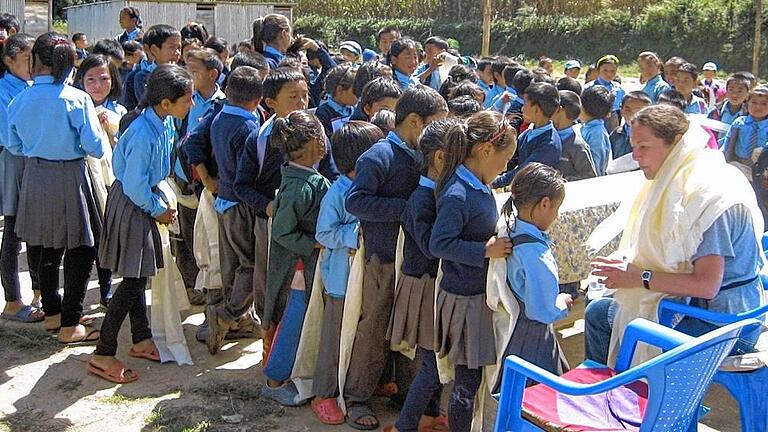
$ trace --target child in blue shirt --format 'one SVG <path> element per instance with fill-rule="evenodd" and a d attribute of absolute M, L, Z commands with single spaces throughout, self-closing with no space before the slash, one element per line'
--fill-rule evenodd
<path fill-rule="evenodd" d="M 25 322 L 39 322 L 45 317 L 40 307 L 40 292 L 37 271 L 39 257 L 34 257 L 28 250 L 27 257 L 34 295 L 31 305 L 26 305 L 22 302 L 18 269 L 18 258 L 21 248 L 21 239 L 15 234 L 15 225 L 19 194 L 20 177 L 23 165 L 23 157 L 15 155 L 8 151 L 0 151 L 0 169 L 3 174 L 0 178 L 1 201 L 0 212 L 4 219 L 4 226 L 2 242 L 0 249 L 0 274 L 5 294 L 6 303 L 2 314 L 3 318 Z M 23 33 L 18 33 L 5 40 L 3 45 L 0 67 L 4 73 L 0 79 L 0 148 L 5 146 L 8 134 L 8 106 L 14 97 L 29 87 L 31 79 L 30 66 L 31 51 L 34 37 Z"/>
<path fill-rule="evenodd" d="M 485 94 L 485 97 L 483 107 L 486 109 L 492 107 L 493 99 L 496 96 L 494 88 L 493 69 L 492 67 L 493 63 L 493 59 L 489 58 L 483 58 L 478 61 L 478 66 L 475 72 L 476 72 L 478 78 L 477 85 L 482 89 Z"/>
<path fill-rule="evenodd" d="M 434 349 L 434 288 L 439 262 L 429 251 L 429 242 L 436 215 L 435 182 L 439 177 L 445 160 L 446 138 L 451 127 L 460 123 L 455 118 L 433 122 L 426 127 L 419 141 L 419 147 L 424 155 L 426 174 L 421 176 L 418 186 L 409 199 L 401 219 L 404 236 L 402 274 L 398 280 L 392 316 L 389 325 L 388 336 L 392 349 L 416 349 L 422 365 L 410 386 L 398 419 L 391 431 L 413 431 L 418 429 L 420 424 L 426 422 L 434 425 L 437 421 L 445 426 L 447 419 L 440 417 L 440 406 L 442 386 L 436 372 L 436 361 Z"/>
<path fill-rule="evenodd" d="M 252 47 L 257 52 L 264 55 L 269 65 L 270 70 L 275 70 L 283 59 L 292 42 L 292 28 L 288 18 L 280 14 L 268 14 L 253 21 L 253 28 Z"/>
<path fill-rule="evenodd" d="M 498 177 L 493 183 L 494 188 L 504 187 L 510 184 L 516 172 L 532 162 L 540 162 L 552 166 L 558 166 L 562 152 L 562 144 L 558 131 L 554 128 L 551 118 L 560 105 L 559 93 L 553 84 L 537 82 L 529 85 L 524 94 L 524 104 L 522 108 L 523 119 L 534 126 L 521 134 L 518 143 L 518 157 L 516 166 Z"/>
<path fill-rule="evenodd" d="M 178 62 L 181 54 L 181 36 L 179 31 L 171 26 L 163 24 L 150 26 L 143 38 L 144 50 L 152 60 L 148 61 L 143 61 L 125 78 L 123 96 L 121 103 L 129 111 L 133 110 L 140 102 L 144 94 L 146 80 L 150 73 L 160 65 Z"/>
<path fill-rule="evenodd" d="M 405 91 L 420 84 L 419 80 L 413 76 L 418 64 L 418 49 L 417 44 L 411 39 L 406 37 L 395 40 L 391 45 L 387 57 L 387 62 L 392 68 L 395 80 L 400 86 L 403 91 Z"/>
<path fill-rule="evenodd" d="M 226 95 L 228 102 L 214 119 L 210 127 L 211 146 L 218 168 L 218 184 L 217 195 L 214 205 L 219 223 L 219 254 L 221 262 L 222 294 L 223 300 L 218 304 L 209 305 L 206 310 L 206 318 L 209 328 L 206 340 L 210 354 L 216 354 L 227 333 L 248 310 L 253 302 L 253 285 L 255 244 L 253 231 L 256 217 L 253 208 L 239 199 L 234 188 L 236 175 L 247 138 L 259 128 L 259 118 L 254 114 L 262 98 L 262 84 L 259 70 L 243 65 L 229 75 Z"/>
<path fill-rule="evenodd" d="M 694 65 L 690 63 L 684 63 L 679 67 L 675 77 L 675 89 L 682 94 L 685 100 L 686 106 L 684 110 L 685 114 L 707 114 L 708 111 L 706 101 L 702 98 L 694 94 L 693 91 L 697 86 L 698 74 L 698 68 Z"/>
<path fill-rule="evenodd" d="M 501 56 L 496 58 L 491 65 L 491 72 L 493 80 L 493 85 L 490 92 L 486 97 L 484 105 L 485 110 L 491 108 L 498 97 L 505 91 L 507 84 L 505 81 L 503 73 L 506 67 L 515 63 L 509 58 Z"/>
<path fill-rule="evenodd" d="M 600 176 L 606 175 L 606 171 L 608 164 L 611 159 L 611 142 L 605 124 L 605 118 L 610 114 L 613 104 L 613 96 L 605 87 L 599 86 L 593 86 L 584 90 L 581 97 L 582 105 L 582 113 L 580 118 L 583 123 L 581 130 L 582 136 L 590 148 L 597 175 Z"/>
<path fill-rule="evenodd" d="M 528 71 L 521 65 L 514 63 L 505 67 L 502 74 L 506 85 L 502 93 L 498 94 L 492 103 L 493 110 L 504 113 L 510 112 L 520 112 L 522 105 L 522 97 L 527 87 L 533 80 L 533 73 L 525 73 L 521 74 L 521 79 L 518 79 L 517 86 L 514 79 L 519 71 Z"/>
<path fill-rule="evenodd" d="M 147 80 L 147 95 L 139 113 L 128 119 L 130 125 L 120 138 L 114 152 L 113 163 L 116 180 L 109 193 L 105 215 L 105 228 L 101 237 L 99 256 L 102 265 L 124 277 L 113 296 L 103 322 L 98 345 L 87 366 L 88 371 L 109 381 L 122 384 L 137 380 L 139 376 L 115 358 L 118 345 L 118 335 L 126 315 L 130 315 L 133 345 L 128 356 L 159 362 L 160 356 L 153 341 L 146 313 L 145 291 L 149 276 L 154 276 L 158 268 L 172 264 L 163 262 L 159 234 L 156 223 L 171 224 L 176 216 L 176 211 L 170 208 L 166 197 L 157 186 L 171 173 L 170 158 L 173 147 L 173 118 L 185 118 L 192 103 L 193 79 L 185 70 L 175 65 L 164 65 L 157 68 Z"/>
<path fill-rule="evenodd" d="M 186 126 L 180 135 L 184 136 L 194 131 L 201 118 L 208 112 L 214 101 L 224 99 L 225 95 L 217 82 L 224 66 L 222 62 L 215 52 L 209 49 L 199 49 L 188 53 L 186 61 L 186 67 L 190 73 L 194 78 L 195 91 L 193 95 L 193 100 L 195 104 L 188 114 Z"/>
<path fill-rule="evenodd" d="M 434 120 L 444 118 L 447 114 L 447 106 L 444 100 L 437 92 L 426 86 L 418 86 L 406 91 L 397 103 L 396 110 L 395 130 L 374 145 L 358 159 L 355 170 L 356 175 L 346 201 L 347 210 L 359 218 L 364 235 L 366 259 L 363 283 L 362 318 L 358 325 L 351 356 L 344 393 L 348 404 L 348 423 L 354 428 L 374 428 L 378 426 L 378 420 L 367 404 L 381 377 L 390 354 L 389 345 L 386 340 L 387 327 L 391 313 L 395 288 L 395 252 L 401 217 L 409 197 L 418 184 L 419 175 L 422 170 L 422 156 L 417 147 L 418 139 L 424 127 Z M 398 354 L 395 358 L 406 358 Z"/>
<path fill-rule="evenodd" d="M 496 363 L 495 344 L 493 338 L 492 312 L 486 304 L 486 280 L 489 258 L 504 258 L 509 255 L 512 246 L 509 238 L 497 238 L 495 234 L 498 215 L 495 198 L 488 185 L 504 168 L 516 149 L 516 134 L 499 113 L 483 111 L 472 116 L 464 124 L 454 125 L 448 133 L 444 167 L 436 186 L 437 212 L 429 243 L 430 255 L 442 261 L 443 275 L 435 301 L 435 352 L 439 358 L 445 358 L 455 369 L 455 380 L 448 407 L 449 429 L 456 432 L 469 432 L 471 424 L 475 397 L 481 382 L 483 366 Z"/>
<path fill-rule="evenodd" d="M 748 115 L 746 101 L 748 97 L 751 86 L 750 80 L 740 74 L 733 74 L 726 80 L 726 90 L 725 99 L 714 106 L 707 116 L 711 119 L 717 120 L 730 125 L 740 116 Z M 725 146 L 725 140 L 726 132 L 718 132 L 718 142 L 721 148 Z"/>
<path fill-rule="evenodd" d="M 401 96 L 403 92 L 398 84 L 392 79 L 384 77 L 378 77 L 367 83 L 361 91 L 361 95 L 350 120 L 356 120 L 369 121 L 372 116 L 383 109 L 394 111 L 397 101 Z"/>
<path fill-rule="evenodd" d="M 739 117 L 733 122 L 726 136 L 724 150 L 726 161 L 737 166 L 751 179 L 751 171 L 754 165 L 753 158 L 753 152 L 758 149 L 763 149 L 768 141 L 768 90 L 764 87 L 757 87 L 750 92 L 747 102 L 748 115 Z"/>
<path fill-rule="evenodd" d="M 654 52 L 646 51 L 639 54 L 637 61 L 640 68 L 640 80 L 644 85 L 642 90 L 650 99 L 653 104 L 657 102 L 659 94 L 672 87 L 663 79 L 661 72 L 663 68 L 663 64 L 658 55 Z"/>
<path fill-rule="evenodd" d="M 630 142 L 630 130 L 631 120 L 635 113 L 652 104 L 651 98 L 643 91 L 632 91 L 627 94 L 624 99 L 621 106 L 621 114 L 623 121 L 622 125 L 617 128 L 610 134 L 609 138 L 611 145 L 611 149 L 612 159 L 616 159 L 632 152 L 632 148 Z"/>
<path fill-rule="evenodd" d="M 438 92 L 442 84 L 447 77 L 441 77 L 439 67 L 443 61 L 440 55 L 448 51 L 449 47 L 448 43 L 443 38 L 436 36 L 432 36 L 425 41 L 424 46 L 424 59 L 423 63 L 414 73 L 419 82 L 430 87 Z"/>
<path fill-rule="evenodd" d="M 598 60 L 595 64 L 598 77 L 593 81 L 587 82 L 584 87 L 585 91 L 594 86 L 600 86 L 605 88 L 613 95 L 612 104 L 610 111 L 610 118 L 607 119 L 607 129 L 611 130 L 619 125 L 620 115 L 620 108 L 625 92 L 620 83 L 615 80 L 618 71 L 619 59 L 613 55 L 605 55 Z"/>
<path fill-rule="evenodd" d="M 94 106 L 88 94 L 65 83 L 74 64 L 75 50 L 65 37 L 50 31 L 38 37 L 31 50 L 33 86 L 29 88 L 19 78 L 8 77 L 5 84 L 15 84 L 20 90 L 7 107 L 7 136 L 3 137 L 5 150 L 16 156 L 25 156 L 25 160 L 17 207 L 15 232 L 27 245 L 30 253 L 39 258 L 39 281 L 46 321 L 43 326 L 51 331 L 59 330 L 58 341 L 65 343 L 94 342 L 99 336 L 79 324 L 82 314 L 82 303 L 96 253 L 95 248 L 101 227 L 101 216 L 87 177 L 86 156 L 101 158 L 108 143 L 101 130 Z M 63 301 L 59 294 L 59 267 L 63 256 L 66 276 Z M 23 75 L 23 68 L 15 69 Z"/>
<path fill-rule="evenodd" d="M 552 117 L 553 124 L 556 129 L 561 140 L 562 150 L 560 159 L 556 167 L 568 181 L 573 181 L 595 177 L 596 174 L 589 147 L 578 132 L 574 131 L 574 124 L 581 112 L 581 104 L 579 96 L 570 90 L 559 90 L 560 102 L 559 107 Z"/>
<path fill-rule="evenodd" d="M 314 398 L 310 406 L 319 420 L 325 424 L 344 424 L 344 414 L 335 402 L 339 392 L 338 385 L 338 369 L 342 319 L 351 258 L 359 247 L 360 224 L 358 218 L 347 211 L 344 204 L 348 192 L 355 177 L 355 164 L 358 158 L 383 136 L 381 130 L 372 124 L 360 121 L 350 121 L 334 132 L 332 141 L 336 163 L 343 175 L 331 186 L 320 205 L 315 237 L 325 249 L 320 267 L 321 276 L 325 290 L 323 297 L 324 301 L 323 321 L 320 336 L 320 351 L 317 358 L 313 383 Z"/>
<path fill-rule="evenodd" d="M 314 113 L 322 123 L 329 142 L 334 131 L 349 119 L 353 112 L 358 99 L 354 92 L 353 87 L 355 76 L 355 72 L 351 65 L 347 64 L 343 64 L 335 67 L 326 75 L 325 83 L 326 99 L 322 101 Z"/>
<path fill-rule="evenodd" d="M 327 150 L 326 139 L 322 126 L 317 118 L 307 111 L 295 111 L 286 116 L 275 119 L 270 145 L 277 147 L 287 162 L 281 167 L 282 175 L 279 191 L 274 200 L 274 212 L 269 251 L 269 268 L 263 318 L 264 322 L 273 323 L 280 320 L 272 345 L 263 362 L 266 382 L 261 391 L 262 396 L 272 399 L 285 406 L 296 406 L 298 392 L 292 382 L 287 382 L 292 371 L 301 333 L 320 247 L 315 238 L 320 204 L 331 183 L 314 168 L 325 155 Z M 284 287 L 302 267 L 306 286 L 292 288 L 282 318 L 273 315 L 275 303 Z"/>
<path fill-rule="evenodd" d="M 559 292 L 557 263 L 550 248 L 549 239 L 545 232 L 559 216 L 559 209 L 565 197 L 565 181 L 557 170 L 542 164 L 532 163 L 517 174 L 511 186 L 511 196 L 504 209 L 510 230 L 509 236 L 513 245 L 512 253 L 507 259 L 507 276 L 510 287 L 520 306 L 519 315 L 512 334 L 506 345 L 496 349 L 504 352 L 503 359 L 510 355 L 516 355 L 546 370 L 559 375 L 567 371 L 568 366 L 553 327 L 555 321 L 565 318 L 573 302 L 570 294 Z"/>

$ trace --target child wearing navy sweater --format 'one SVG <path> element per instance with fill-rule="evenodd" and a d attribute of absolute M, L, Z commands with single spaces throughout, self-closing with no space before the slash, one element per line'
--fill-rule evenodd
<path fill-rule="evenodd" d="M 215 117 L 210 128 L 211 143 L 218 168 L 218 192 L 214 205 L 219 223 L 219 243 L 222 283 L 222 302 L 206 307 L 206 319 L 209 325 L 206 341 L 210 354 L 216 354 L 229 330 L 248 310 L 253 302 L 253 273 L 255 248 L 253 230 L 256 218 L 253 208 L 239 199 L 234 188 L 238 165 L 248 137 L 259 128 L 259 118 L 254 114 L 262 98 L 262 85 L 259 71 L 251 67 L 243 66 L 230 73 L 226 94 L 228 102 Z"/>
<path fill-rule="evenodd" d="M 274 322 L 275 318 L 273 314 L 275 302 L 283 288 L 293 277 L 299 266 L 303 266 L 303 274 L 306 285 L 303 289 L 292 289 L 285 310 L 275 334 L 273 348 L 269 350 L 264 362 L 264 372 L 266 383 L 261 390 L 262 395 L 286 406 L 296 406 L 298 393 L 292 382 L 286 383 L 293 368 L 307 306 L 311 291 L 320 245 L 314 238 L 321 202 L 331 184 L 314 167 L 325 155 L 327 150 L 326 139 L 322 126 L 317 118 L 307 111 L 294 111 L 285 117 L 275 119 L 270 145 L 277 147 L 287 162 L 281 166 L 282 178 L 278 193 L 274 201 L 274 214 L 269 252 L 269 268 L 263 318 L 265 322 Z"/>
<path fill-rule="evenodd" d="M 391 431 L 416 431 L 420 424 L 432 426 L 436 423 L 445 425 L 448 420 L 440 416 L 440 406 L 442 387 L 438 377 L 434 349 L 434 291 L 439 262 L 429 251 L 429 241 L 436 217 L 435 184 L 442 170 L 445 154 L 447 133 L 453 125 L 459 124 L 459 120 L 449 119 L 432 122 L 427 126 L 419 140 L 419 147 L 425 158 L 425 175 L 420 176 L 419 185 L 409 199 L 401 219 L 404 236 L 402 274 L 397 284 L 392 315 L 387 333 L 392 349 L 416 349 L 422 365 L 410 387 L 396 425 L 383 429 Z"/>
<path fill-rule="evenodd" d="M 373 80 L 364 86 L 359 101 L 355 110 L 349 120 L 356 120 L 369 121 L 375 114 L 383 109 L 394 111 L 396 105 L 403 92 L 398 84 L 389 78 L 380 77 Z"/>
<path fill-rule="evenodd" d="M 455 368 L 455 382 L 449 401 L 448 415 L 450 431 L 470 431 L 475 396 L 480 386 L 482 375 L 482 367 L 496 362 L 496 357 L 491 310 L 486 305 L 486 277 L 489 258 L 506 258 L 512 247 L 509 238 L 497 238 L 495 234 L 498 213 L 495 198 L 488 185 L 504 168 L 516 150 L 516 134 L 499 113 L 484 111 L 472 116 L 463 124 L 453 126 L 446 139 L 448 145 L 443 171 L 437 184 L 437 213 L 429 244 L 430 255 L 442 260 L 443 275 L 435 303 L 435 350 L 439 358 L 446 358 Z"/>
<path fill-rule="evenodd" d="M 552 118 L 554 126 L 557 130 L 562 144 L 562 152 L 560 160 L 556 167 L 568 181 L 573 181 L 595 177 L 596 173 L 588 145 L 574 129 L 574 124 L 581 112 L 581 103 L 578 95 L 571 90 L 559 90 L 560 105 Z"/>
<path fill-rule="evenodd" d="M 447 114 L 446 102 L 436 91 L 424 86 L 418 86 L 405 92 L 397 103 L 395 129 L 361 156 L 356 165 L 356 175 L 346 201 L 347 210 L 360 219 L 366 248 L 365 274 L 363 278 L 362 311 L 354 342 L 344 391 L 348 406 L 348 424 L 354 428 L 373 429 L 378 428 L 378 421 L 368 405 L 390 355 L 386 333 L 394 298 L 394 259 L 400 219 L 410 195 L 417 186 L 422 168 L 422 156 L 417 148 L 418 138 L 424 127 L 434 120 L 444 118 Z"/>
<path fill-rule="evenodd" d="M 512 195 L 503 210 L 510 228 L 509 235 L 513 245 L 513 252 L 507 259 L 507 277 L 510 287 L 520 306 L 520 310 L 513 333 L 505 346 L 496 348 L 504 351 L 504 358 L 510 355 L 516 355 L 542 368 L 559 375 L 568 370 L 568 366 L 552 325 L 556 321 L 565 317 L 573 302 L 570 294 L 559 292 L 557 264 L 552 253 L 546 231 L 558 217 L 560 207 L 565 196 L 565 180 L 555 168 L 533 162 L 518 173 L 511 186 Z"/>
<path fill-rule="evenodd" d="M 377 127 L 369 123 L 360 121 L 350 121 L 334 132 L 332 142 L 336 161 L 340 170 L 345 173 L 331 186 L 321 203 L 316 230 L 316 239 L 325 249 L 320 268 L 324 289 L 324 312 L 319 346 L 323 347 L 318 354 L 313 382 L 313 392 L 315 396 L 311 404 L 312 409 L 321 422 L 327 424 L 344 424 L 344 415 L 336 401 L 339 392 L 338 385 L 338 369 L 342 320 L 351 259 L 359 247 L 360 225 L 358 218 L 346 211 L 344 201 L 355 177 L 355 164 L 358 158 L 383 136 L 383 132 Z"/>
<path fill-rule="evenodd" d="M 351 65 L 347 64 L 343 64 L 335 67 L 327 74 L 325 81 L 326 99 L 322 101 L 314 113 L 320 121 L 330 142 L 333 132 L 349 119 L 353 112 L 358 99 L 353 90 L 353 86 L 355 78 L 355 72 Z"/>
<path fill-rule="evenodd" d="M 582 113 L 580 117 L 583 124 L 581 131 L 582 136 L 589 147 L 595 167 L 598 176 L 606 175 L 606 171 L 611 158 L 611 144 L 606 126 L 606 118 L 611 112 L 614 96 L 609 90 L 604 87 L 596 85 L 585 89 L 581 96 L 582 104 Z"/>

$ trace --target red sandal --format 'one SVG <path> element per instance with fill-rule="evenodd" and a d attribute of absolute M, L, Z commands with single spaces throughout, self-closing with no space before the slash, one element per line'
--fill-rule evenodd
<path fill-rule="evenodd" d="M 337 404 L 335 398 L 321 398 L 315 397 L 311 403 L 311 408 L 321 423 L 329 425 L 339 425 L 345 423 L 345 418 L 344 414 Z"/>

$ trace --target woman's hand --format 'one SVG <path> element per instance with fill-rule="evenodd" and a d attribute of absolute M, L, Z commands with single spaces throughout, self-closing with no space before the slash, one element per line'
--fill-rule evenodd
<path fill-rule="evenodd" d="M 599 277 L 602 277 L 601 281 L 608 289 L 633 288 L 642 287 L 642 283 L 641 272 L 638 267 L 631 263 L 628 263 L 624 260 L 613 259 L 604 257 L 597 257 L 591 264 L 592 270 L 592 274 Z"/>
<path fill-rule="evenodd" d="M 163 213 L 159 215 L 155 218 L 159 223 L 166 225 L 168 225 L 174 222 L 176 218 L 176 215 L 177 211 L 173 209 L 168 209 Z"/>
<path fill-rule="evenodd" d="M 488 240 L 485 249 L 485 257 L 490 258 L 505 258 L 511 254 L 512 246 L 513 246 L 511 240 L 507 237 L 493 237 Z"/>

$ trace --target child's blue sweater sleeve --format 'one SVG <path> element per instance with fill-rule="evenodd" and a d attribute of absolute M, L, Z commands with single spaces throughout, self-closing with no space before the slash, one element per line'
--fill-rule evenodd
<path fill-rule="evenodd" d="M 385 158 L 381 149 L 372 148 L 357 160 L 355 171 L 356 175 L 346 200 L 346 207 L 348 211 L 362 220 L 378 222 L 399 222 L 407 201 L 401 198 L 382 197 L 378 195 L 380 186 L 385 182 L 386 173 Z"/>
<path fill-rule="evenodd" d="M 333 187 L 325 196 L 320 208 L 318 218 L 315 237 L 320 244 L 327 248 L 332 249 L 346 248 L 351 249 L 358 249 L 359 222 L 356 220 L 350 222 L 350 218 L 345 218 L 344 199 L 346 198 Z"/>
<path fill-rule="evenodd" d="M 261 194 L 253 186 L 254 180 L 259 176 L 260 166 L 258 159 L 257 148 L 258 129 L 251 133 L 245 141 L 244 148 L 237 165 L 236 175 L 234 187 L 236 196 L 245 203 L 254 208 L 259 215 L 265 212 L 268 205 L 272 200 L 268 197 Z"/>
<path fill-rule="evenodd" d="M 462 240 L 460 236 L 465 226 L 471 222 L 468 217 L 468 203 L 461 196 L 445 195 L 440 199 L 436 219 L 432 231 L 429 243 L 429 250 L 434 257 L 475 267 L 485 267 L 485 242 Z"/>

